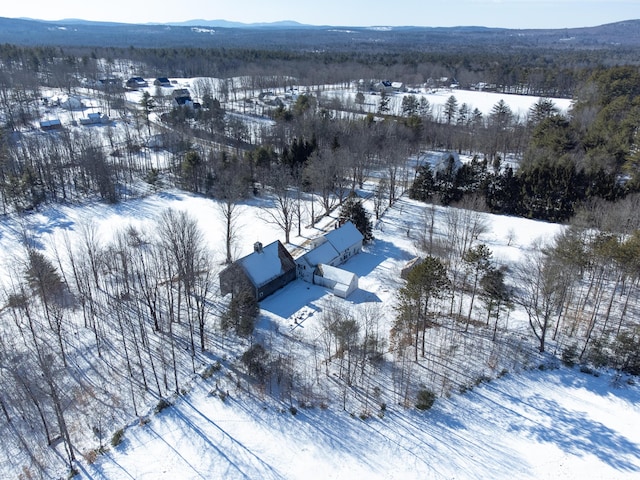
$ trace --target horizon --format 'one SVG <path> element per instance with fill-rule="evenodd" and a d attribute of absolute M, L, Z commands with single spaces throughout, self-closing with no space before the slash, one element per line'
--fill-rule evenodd
<path fill-rule="evenodd" d="M 640 21 L 640 17 L 634 18 L 628 18 L 595 24 L 557 27 L 514 27 L 492 26 L 480 24 L 425 25 L 413 24 L 399 24 L 395 25 L 385 24 L 356 25 L 338 24 L 310 24 L 291 19 L 285 19 L 269 21 L 246 22 L 219 18 L 210 19 L 194 18 L 183 20 L 136 22 L 109 20 L 93 20 L 76 17 L 69 17 L 53 19 L 46 19 L 30 17 L 6 17 L 0 16 L 0 18 L 51 23 L 96 23 L 130 25 L 149 25 L 192 26 L 220 23 L 250 27 L 255 26 L 267 26 L 283 24 L 297 25 L 303 27 L 320 28 L 324 27 L 341 28 L 423 28 L 427 29 L 452 28 L 478 28 L 516 30 L 555 30 L 589 28 L 619 23 Z"/>
<path fill-rule="evenodd" d="M 211 4 L 203 0 L 184 0 L 176 11 L 173 3 L 162 0 L 155 2 L 152 8 L 123 0 L 111 0 L 108 4 L 81 2 L 55 4 L 42 0 L 27 0 L 4 5 L 2 16 L 7 18 L 36 20 L 52 22 L 76 21 L 133 24 L 172 24 L 196 21 L 211 22 L 222 21 L 247 25 L 292 22 L 310 26 L 361 27 L 421 27 L 426 28 L 475 27 L 519 29 L 555 29 L 592 27 L 640 18 L 640 3 L 636 0 L 461 0 L 455 3 L 445 4 L 415 0 L 405 0 L 399 8 L 387 9 L 387 3 L 380 0 L 372 0 L 347 4 L 338 0 L 325 0 L 322 8 L 302 8 L 295 0 L 273 0 L 267 4 L 256 0 L 244 0 Z"/>

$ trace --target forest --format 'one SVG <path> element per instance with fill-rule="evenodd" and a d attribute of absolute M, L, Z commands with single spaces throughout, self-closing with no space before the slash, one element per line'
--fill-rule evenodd
<path fill-rule="evenodd" d="M 384 412 L 388 403 L 428 410 L 438 397 L 459 393 L 512 369 L 553 364 L 554 360 L 586 369 L 611 368 L 633 375 L 640 373 L 640 329 L 637 320 L 640 279 L 640 70 L 626 51 L 532 49 L 529 55 L 491 50 L 380 52 L 329 51 L 312 56 L 291 50 L 243 48 L 32 47 L 0 45 L 0 194 L 2 222 L 17 231 L 21 244 L 6 267 L 0 293 L 1 339 L 0 348 L 2 464 L 19 478 L 48 478 L 62 463 L 72 474 L 79 459 L 92 463 L 104 450 L 118 445 L 131 418 L 143 422 L 189 390 L 194 375 L 215 381 L 214 394 L 223 399 L 234 386 L 262 398 L 270 395 L 294 409 L 316 404 L 347 410 L 363 418 Z M 354 221 L 369 242 L 376 242 L 371 228 L 404 197 L 417 201 L 410 231 L 422 261 L 394 292 L 393 306 L 380 310 L 368 305 L 350 310 L 336 303 L 323 312 L 313 346 L 259 332 L 260 306 L 250 295 L 219 296 L 217 272 L 238 257 L 238 222 L 248 202 L 269 202 L 260 212 L 286 242 L 334 214 Z M 147 227 L 124 226 L 105 239 L 91 222 L 82 224 L 55 245 L 42 245 L 29 228 L 29 219 L 51 207 L 91 208 L 91 204 L 126 205 L 160 192 L 177 191 L 215 202 L 225 240 L 220 262 L 214 261 L 200 223 L 190 213 L 169 208 L 149 215 Z M 498 263 L 483 238 L 488 213 L 562 224 L 561 233 L 533 250 L 525 261 L 512 265 Z M 45 133 L 36 126 L 54 110 L 47 92 L 70 96 L 90 93 L 116 126 L 76 128 L 82 114 L 71 110 L 72 127 Z M 122 83 L 103 82 L 116 77 L 124 81 L 131 75 L 189 78 L 198 107 L 175 105 L 152 86 L 133 101 Z M 499 92 L 537 97 L 526 115 L 517 114 L 502 100 L 486 114 L 456 99 L 456 88 L 471 88 L 483 82 Z M 407 84 L 398 112 L 389 105 L 394 93 L 374 91 L 376 84 L 390 78 Z M 408 162 L 429 150 L 448 154 L 444 169 Z M 443 109 L 436 109 L 420 92 L 447 86 L 448 97 Z M 328 85 L 353 91 L 353 101 L 327 95 Z M 319 367 L 295 362 L 303 349 L 311 349 Z M 271 91 L 291 92 L 287 100 L 269 104 L 263 100 Z M 525 319 L 525 328 L 514 333 L 507 324 L 510 314 Z M 562 113 L 552 98 L 572 98 L 571 110 Z M 391 385 L 382 400 L 376 377 Z M 375 109 L 363 108 L 375 97 Z"/>

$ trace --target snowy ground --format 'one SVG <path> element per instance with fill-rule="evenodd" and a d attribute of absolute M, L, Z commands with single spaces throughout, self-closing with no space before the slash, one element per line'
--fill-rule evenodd
<path fill-rule="evenodd" d="M 640 387 L 606 373 L 598 377 L 572 369 L 516 371 L 462 393 L 439 399 L 432 410 L 422 413 L 389 401 L 383 411 L 376 407 L 366 421 L 339 408 L 335 403 L 326 410 L 319 405 L 290 414 L 288 403 L 247 390 L 245 384 L 231 387 L 224 402 L 215 387 L 230 373 L 227 366 L 207 381 L 195 376 L 189 393 L 177 400 L 175 405 L 156 415 L 149 413 L 149 422 L 142 425 L 135 419 L 126 430 L 124 443 L 100 456 L 95 464 L 79 463 L 81 479 L 327 479 L 367 478 L 372 479 L 632 479 L 640 475 Z M 196 217 L 218 259 L 224 254 L 214 246 L 220 244 L 219 213 L 213 200 L 174 192 L 159 194 L 114 206 L 50 207 L 29 216 L 20 228 L 45 249 L 65 233 L 73 235 L 90 216 L 105 239 L 118 227 L 131 222 L 145 224 L 165 208 L 185 209 Z M 402 197 L 377 225 L 375 244 L 343 266 L 360 275 L 360 288 L 346 303 L 354 308 L 367 302 L 389 311 L 402 265 L 416 254 L 415 239 L 422 205 Z M 263 302 L 263 335 L 270 326 L 301 339 L 316 333 L 314 315 L 327 299 L 326 290 L 296 281 Z M 498 262 L 509 263 L 520 259 L 536 241 L 550 238 L 563 227 L 529 220 L 487 215 L 491 227 L 480 238 L 491 247 Z M 264 222 L 256 201 L 244 206 L 237 256 L 247 254 L 255 240 L 269 242 L 283 235 L 273 226 Z M 12 250 L 22 231 L 5 221 L 0 232 L 3 253 Z M 436 207 L 436 235 L 443 235 L 445 208 Z M 304 238 L 293 237 L 292 249 L 314 233 L 306 229 Z M 300 318 L 298 326 L 291 321 Z"/>
<path fill-rule="evenodd" d="M 430 411 L 422 413 L 390 405 L 383 416 L 362 420 L 346 413 L 319 409 L 301 410 L 293 417 L 285 407 L 279 409 L 232 392 L 225 401 L 207 393 L 211 386 L 202 383 L 174 406 L 153 417 L 147 425 L 128 427 L 122 445 L 102 456 L 96 464 L 83 466 L 80 478 L 85 479 L 312 479 L 514 479 L 631 479 L 640 476 L 640 388 L 622 382 L 614 387 L 608 374 L 600 377 L 563 368 L 553 371 L 530 371 L 486 383 L 465 394 L 439 400 Z"/>

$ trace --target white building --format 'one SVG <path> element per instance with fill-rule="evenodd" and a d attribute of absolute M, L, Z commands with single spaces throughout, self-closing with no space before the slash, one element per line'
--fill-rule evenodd
<path fill-rule="evenodd" d="M 363 243 L 363 236 L 351 222 L 346 222 L 344 225 L 312 241 L 312 246 L 310 250 L 295 260 L 297 277 L 307 282 L 324 286 L 331 289 L 335 294 L 344 298 L 358 288 L 358 276 L 343 269 L 336 268 L 361 251 Z"/>

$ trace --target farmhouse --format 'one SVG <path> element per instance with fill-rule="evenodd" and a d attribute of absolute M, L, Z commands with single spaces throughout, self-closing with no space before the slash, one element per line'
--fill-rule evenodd
<path fill-rule="evenodd" d="M 61 121 L 58 119 L 52 119 L 48 120 L 44 120 L 39 122 L 40 127 L 43 131 L 47 131 L 60 130 L 63 128 Z"/>
<path fill-rule="evenodd" d="M 221 294 L 225 295 L 229 293 L 235 293 L 247 289 L 257 300 L 261 300 L 292 281 L 296 278 L 296 267 L 293 259 L 285 247 L 279 240 L 266 246 L 259 242 L 254 243 L 254 252 L 237 260 L 231 265 L 220 272 L 219 277 Z"/>
<path fill-rule="evenodd" d="M 135 90 L 146 87 L 148 86 L 148 82 L 141 77 L 132 77 L 127 80 L 126 85 L 127 88 Z"/>
<path fill-rule="evenodd" d="M 339 259 L 338 263 L 333 263 L 334 266 L 344 263 L 351 257 L 359 253 L 362 249 L 364 237 L 351 221 L 347 221 L 340 227 L 328 233 L 324 236 L 329 243 L 339 252 Z"/>
<path fill-rule="evenodd" d="M 336 267 L 361 251 L 363 242 L 363 237 L 352 222 L 346 222 L 340 227 L 314 240 L 310 250 L 295 260 L 297 277 L 307 282 L 324 286 L 332 289 L 333 293 L 344 298 L 358 288 L 358 279 L 356 275 Z"/>
<path fill-rule="evenodd" d="M 111 123 L 111 121 L 108 115 L 99 112 L 97 113 L 89 113 L 86 118 L 81 118 L 79 122 L 83 125 L 105 125 Z"/>

